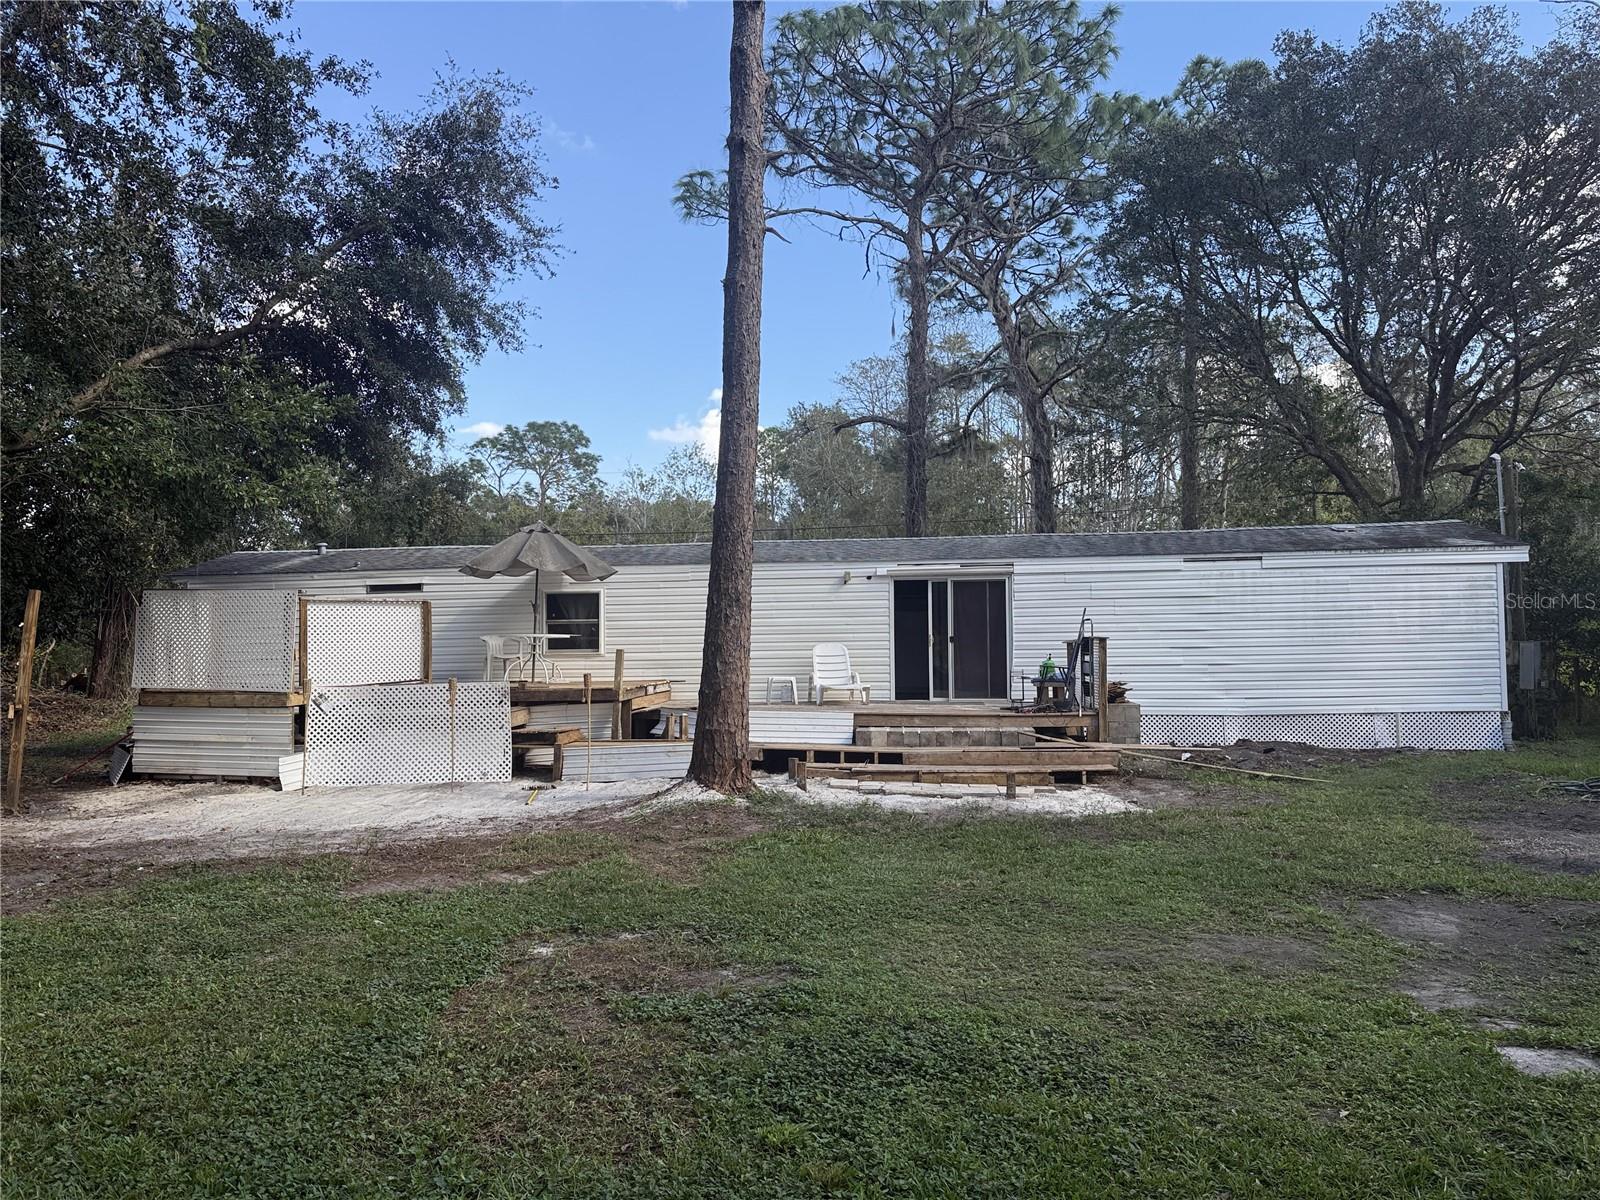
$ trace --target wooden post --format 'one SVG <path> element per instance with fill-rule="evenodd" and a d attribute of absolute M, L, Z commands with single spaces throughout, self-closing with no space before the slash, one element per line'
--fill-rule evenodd
<path fill-rule="evenodd" d="M 614 669 L 614 692 L 611 719 L 611 736 L 614 741 L 627 740 L 629 731 L 623 729 L 624 717 L 623 693 L 624 687 L 624 650 L 620 647 L 615 650 Z"/>
<path fill-rule="evenodd" d="M 301 796 L 306 793 L 308 786 L 309 764 L 309 742 L 303 738 L 306 730 L 302 727 L 302 785 L 300 790 Z M 309 679 L 302 679 L 303 720 L 305 725 L 309 725 L 312 700 L 311 694 L 312 684 Z"/>
<path fill-rule="evenodd" d="M 297 652 L 299 663 L 298 674 L 300 682 L 300 689 L 303 695 L 309 694 L 308 664 L 307 660 L 308 638 L 307 624 L 308 618 L 308 601 L 302 594 L 299 599 L 299 614 Z"/>
<path fill-rule="evenodd" d="M 458 681 L 453 675 L 448 680 L 449 755 L 450 763 L 450 781 L 453 789 L 457 784 L 456 756 L 457 736 L 457 713 Z"/>
<path fill-rule="evenodd" d="M 583 676 L 583 694 L 586 713 L 585 730 L 585 750 L 586 754 L 585 771 L 585 791 L 589 790 L 592 776 L 592 746 L 593 736 L 592 713 L 592 673 L 585 672 Z"/>
<path fill-rule="evenodd" d="M 423 682 L 431 682 L 432 652 L 431 641 L 432 637 L 431 620 L 431 602 L 424 599 L 421 603 L 422 666 L 422 676 Z"/>
<path fill-rule="evenodd" d="M 4 803 L 7 811 L 15 813 L 21 810 L 21 778 L 27 735 L 35 643 L 41 595 L 38 589 L 29 589 L 26 599 L 16 680 L 11 707 L 11 727 L 4 795 Z"/>

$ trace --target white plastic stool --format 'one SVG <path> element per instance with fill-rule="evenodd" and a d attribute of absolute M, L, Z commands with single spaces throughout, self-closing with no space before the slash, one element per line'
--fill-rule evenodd
<path fill-rule="evenodd" d="M 798 696 L 797 677 L 791 676 L 769 676 L 766 680 L 766 703 L 773 703 L 773 693 L 776 686 L 780 689 L 786 684 L 788 690 L 790 703 L 798 703 Z"/>

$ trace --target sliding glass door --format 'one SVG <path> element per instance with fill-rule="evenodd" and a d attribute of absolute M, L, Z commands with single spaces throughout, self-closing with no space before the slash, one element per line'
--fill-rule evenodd
<path fill-rule="evenodd" d="M 1005 579 L 896 579 L 893 583 L 893 639 L 896 700 L 1004 698 L 1007 694 L 1008 649 L 1007 586 Z"/>

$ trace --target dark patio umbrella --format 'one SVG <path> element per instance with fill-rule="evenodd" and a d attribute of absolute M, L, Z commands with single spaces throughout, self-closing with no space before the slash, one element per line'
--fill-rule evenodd
<path fill-rule="evenodd" d="M 541 522 L 536 522 L 480 552 L 459 568 L 462 573 L 483 579 L 499 576 L 520 577 L 531 573 L 535 576 L 533 605 L 536 633 L 539 625 L 539 574 L 545 571 L 558 572 L 576 581 L 589 582 L 604 580 L 615 574 L 617 569 Z"/>
<path fill-rule="evenodd" d="M 544 571 L 554 571 L 580 582 L 602 581 L 615 573 L 615 568 L 584 548 L 575 544 L 542 522 L 536 522 L 480 552 L 459 568 L 462 573 L 484 579 L 500 576 L 518 577 Z"/>

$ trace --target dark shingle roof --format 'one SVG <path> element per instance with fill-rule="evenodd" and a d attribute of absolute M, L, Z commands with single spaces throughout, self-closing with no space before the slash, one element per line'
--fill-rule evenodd
<path fill-rule="evenodd" d="M 1482 549 L 1522 546 L 1521 542 L 1456 520 L 1354 525 L 1323 525 L 1113 533 L 1032 534 L 936 537 L 757 541 L 754 560 L 759 563 L 867 563 L 966 562 L 1048 558 L 1245 555 L 1352 551 Z M 175 573 L 174 578 L 222 575 L 285 575 L 391 571 L 423 573 L 454 570 L 484 546 L 428 546 L 331 550 L 319 555 L 314 550 L 238 551 Z M 597 546 L 591 548 L 614 566 L 702 565 L 710 561 L 708 542 L 668 544 Z"/>

